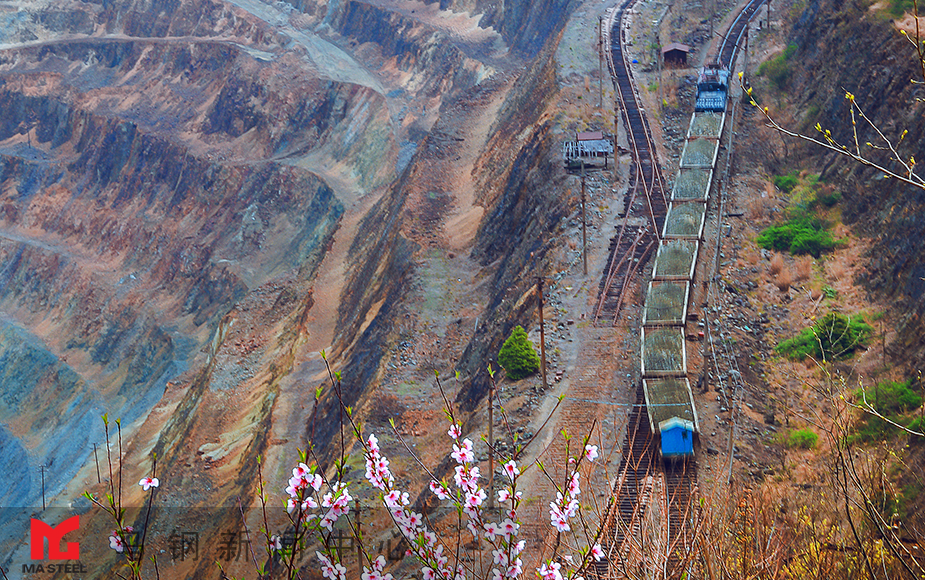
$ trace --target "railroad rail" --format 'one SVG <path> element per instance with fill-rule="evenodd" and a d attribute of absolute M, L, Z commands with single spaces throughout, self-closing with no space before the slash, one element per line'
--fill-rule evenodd
<path fill-rule="evenodd" d="M 764 4 L 765 0 L 751 0 L 739 13 L 731 25 L 729 30 L 724 36 L 719 51 L 719 56 L 718 61 L 724 66 L 731 70 L 734 62 L 741 39 L 745 32 L 747 25 L 757 12 L 760 7 Z"/>
<path fill-rule="evenodd" d="M 637 0 L 625 0 L 617 9 L 609 11 L 602 21 L 602 34 L 608 66 L 613 80 L 626 129 L 627 138 L 633 162 L 624 216 L 616 236 L 610 241 L 608 269 L 600 284 L 600 297 L 594 318 L 595 323 L 608 322 L 614 325 L 629 288 L 629 282 L 635 275 L 639 266 L 660 238 L 668 207 L 664 179 L 656 157 L 654 141 L 623 48 L 625 39 L 624 14 Z M 628 216 L 637 202 L 641 192 L 641 201 L 650 220 L 650 228 L 630 225 Z M 612 42 L 615 35 L 618 42 Z"/>
<path fill-rule="evenodd" d="M 603 519 L 599 539 L 607 558 L 588 572 L 600 578 L 658 577 L 665 578 L 691 577 L 694 570 L 699 517 L 697 501 L 697 465 L 695 456 L 663 461 L 660 456 L 650 420 L 644 383 L 640 381 L 622 450 L 621 463 L 608 510 Z M 624 0 L 618 8 L 609 10 L 602 22 L 605 52 L 625 123 L 627 138 L 633 160 L 623 219 L 610 246 L 610 256 L 601 283 L 595 322 L 612 319 L 614 325 L 632 282 L 654 246 L 659 248 L 670 208 L 650 131 L 623 48 L 625 39 L 624 16 L 637 0 Z M 748 23 L 765 0 L 751 0 L 734 19 L 719 48 L 717 61 L 730 70 Z M 650 222 L 646 225 L 630 224 L 629 215 L 641 205 Z M 713 181 L 711 173 L 703 201 L 705 208 Z M 716 147 L 721 139 L 726 113 L 722 113 Z M 700 244 L 701 230 L 691 239 L 693 244 Z M 687 380 L 685 367 L 677 374 Z M 716 170 L 714 154 L 711 172 Z M 643 376 L 647 372 L 643 360 Z"/>

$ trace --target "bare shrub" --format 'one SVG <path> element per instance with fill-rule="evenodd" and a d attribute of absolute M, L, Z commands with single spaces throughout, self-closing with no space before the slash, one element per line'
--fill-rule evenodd
<path fill-rule="evenodd" d="M 755 222 L 759 222 L 765 219 L 767 206 L 769 199 L 762 197 L 752 197 L 745 203 L 745 208 L 746 214 L 749 220 Z"/>
<path fill-rule="evenodd" d="M 769 269 L 769 273 L 773 276 L 775 276 L 782 272 L 784 268 L 784 261 L 782 255 L 777 253 L 771 258 Z"/>
<path fill-rule="evenodd" d="M 819 300 L 822 295 L 822 290 L 820 284 L 814 284 L 810 289 L 810 298 L 814 301 Z"/>
<path fill-rule="evenodd" d="M 812 256 L 807 255 L 798 259 L 796 263 L 796 281 L 808 280 L 812 274 L 813 262 Z"/>
<path fill-rule="evenodd" d="M 850 275 L 850 271 L 849 267 L 839 260 L 831 260 L 828 264 L 827 270 L 829 274 L 837 280 L 845 280 Z"/>
<path fill-rule="evenodd" d="M 788 269 L 782 269 L 777 275 L 775 282 L 775 284 L 781 292 L 785 292 L 789 290 L 792 284 L 793 280 L 793 276 L 792 272 Z"/>

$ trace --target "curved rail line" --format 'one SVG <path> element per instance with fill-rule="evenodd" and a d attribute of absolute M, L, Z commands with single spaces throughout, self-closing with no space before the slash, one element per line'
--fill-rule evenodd
<path fill-rule="evenodd" d="M 637 0 L 625 0 L 616 10 L 610 11 L 602 22 L 602 36 L 608 48 L 605 52 L 619 102 L 623 104 L 621 109 L 634 166 L 631 172 L 631 185 L 624 216 L 628 216 L 641 190 L 644 204 L 651 222 L 650 227 L 628 226 L 628 217 L 624 217 L 617 235 L 610 241 L 608 270 L 602 279 L 599 292 L 600 298 L 594 316 L 595 323 L 610 318 L 612 312 L 614 323 L 625 298 L 630 280 L 634 277 L 637 269 L 660 238 L 667 211 L 666 187 L 655 153 L 654 141 L 632 77 L 632 72 L 623 49 L 625 34 L 623 19 L 626 12 Z M 612 42 L 615 32 L 618 42 Z"/>
<path fill-rule="evenodd" d="M 731 25 L 729 30 L 723 38 L 719 51 L 719 62 L 731 70 L 738 50 L 740 48 L 739 44 L 748 24 L 757 12 L 760 7 L 764 4 L 765 0 L 750 0 L 749 4 L 744 7 L 737 16 Z"/>
<path fill-rule="evenodd" d="M 641 381 L 637 386 L 636 401 L 628 423 L 617 480 L 612 491 L 612 500 L 602 522 L 599 540 L 607 556 L 593 571 L 598 577 L 634 577 L 644 569 L 658 568 L 658 577 L 676 578 L 691 572 L 697 539 L 696 459 L 661 462 L 649 421 Z M 625 38 L 624 16 L 637 0 L 624 0 L 618 8 L 609 11 L 602 23 L 607 60 L 619 101 L 634 164 L 624 219 L 611 243 L 608 267 L 602 279 L 595 322 L 612 311 L 615 323 L 631 281 L 653 246 L 659 243 L 668 211 L 664 181 L 655 154 L 654 142 L 643 110 L 640 106 L 630 67 L 623 49 Z M 751 0 L 734 19 L 720 46 L 716 60 L 731 70 L 746 26 L 765 0 Z M 651 222 L 650 227 L 628 226 L 628 217 L 641 191 Z M 658 529 L 644 529 L 651 524 L 645 513 L 653 509 L 663 513 Z"/>

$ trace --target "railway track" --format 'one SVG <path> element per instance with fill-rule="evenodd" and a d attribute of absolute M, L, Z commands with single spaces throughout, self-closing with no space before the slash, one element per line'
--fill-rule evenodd
<path fill-rule="evenodd" d="M 603 34 L 610 47 L 607 57 L 626 129 L 633 165 L 625 208 L 625 216 L 618 229 L 618 233 L 610 242 L 608 269 L 600 284 L 600 298 L 593 320 L 598 324 L 615 324 L 629 288 L 629 282 L 648 253 L 660 238 L 668 207 L 664 180 L 655 152 L 655 147 L 644 111 L 641 107 L 630 67 L 623 50 L 624 38 L 623 16 L 636 0 L 625 0 L 618 9 L 608 16 Z M 629 214 L 638 208 L 651 222 L 647 228 L 629 225 Z"/>
<path fill-rule="evenodd" d="M 663 464 L 657 449 L 657 443 L 649 427 L 648 417 L 641 384 L 637 389 L 636 402 L 630 415 L 622 450 L 622 458 L 613 492 L 613 500 L 602 524 L 599 542 L 605 549 L 605 557 L 596 567 L 594 571 L 598 578 L 631 578 L 648 577 L 652 567 L 662 569 L 664 578 L 680 578 L 686 571 L 689 577 L 695 552 L 697 508 L 696 499 L 696 463 L 694 458 Z M 661 513 L 662 517 L 651 518 L 651 512 Z"/>
<path fill-rule="evenodd" d="M 748 24 L 757 12 L 760 7 L 764 4 L 765 0 L 751 0 L 747 6 L 741 11 L 731 25 L 729 30 L 723 38 L 719 51 L 719 56 L 718 61 L 724 66 L 731 70 L 737 51 L 740 47 L 740 43 Z"/>
<path fill-rule="evenodd" d="M 600 578 L 625 578 L 648 577 L 678 578 L 696 575 L 695 560 L 698 525 L 697 478 L 696 457 L 662 462 L 650 425 L 641 381 L 637 386 L 636 403 L 630 416 L 617 480 L 613 489 L 611 502 L 602 522 L 599 540 L 607 557 L 588 572 Z M 608 13 L 601 35 L 609 48 L 607 59 L 619 101 L 633 161 L 623 220 L 610 244 L 610 258 L 600 284 L 600 296 L 594 323 L 616 324 L 617 318 L 640 267 L 660 240 L 668 210 L 664 181 L 656 158 L 654 143 L 623 48 L 625 39 L 624 14 L 637 0 L 624 0 L 617 9 Z M 732 23 L 719 48 L 717 61 L 730 70 L 748 23 L 765 0 L 751 0 Z M 648 225 L 631 225 L 628 218 L 631 212 L 648 216 Z"/>
<path fill-rule="evenodd" d="M 634 558 L 634 549 L 639 543 L 638 539 L 642 526 L 645 507 L 651 496 L 652 478 L 656 469 L 657 457 L 652 434 L 649 428 L 643 393 L 641 386 L 637 388 L 636 402 L 627 424 L 627 431 L 622 450 L 622 457 L 617 480 L 613 490 L 613 502 L 601 526 L 602 534 L 599 543 L 604 547 L 606 556 L 596 570 L 600 578 L 633 577 L 638 558 Z"/>

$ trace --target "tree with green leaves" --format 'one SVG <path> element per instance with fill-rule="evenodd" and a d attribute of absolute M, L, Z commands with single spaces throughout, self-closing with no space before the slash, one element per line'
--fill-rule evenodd
<path fill-rule="evenodd" d="M 539 368 L 539 359 L 534 346 L 528 338 L 526 331 L 521 326 L 517 326 L 501 348 L 498 357 L 498 361 L 501 367 L 505 369 L 507 376 L 513 380 L 519 380 L 536 372 Z"/>

